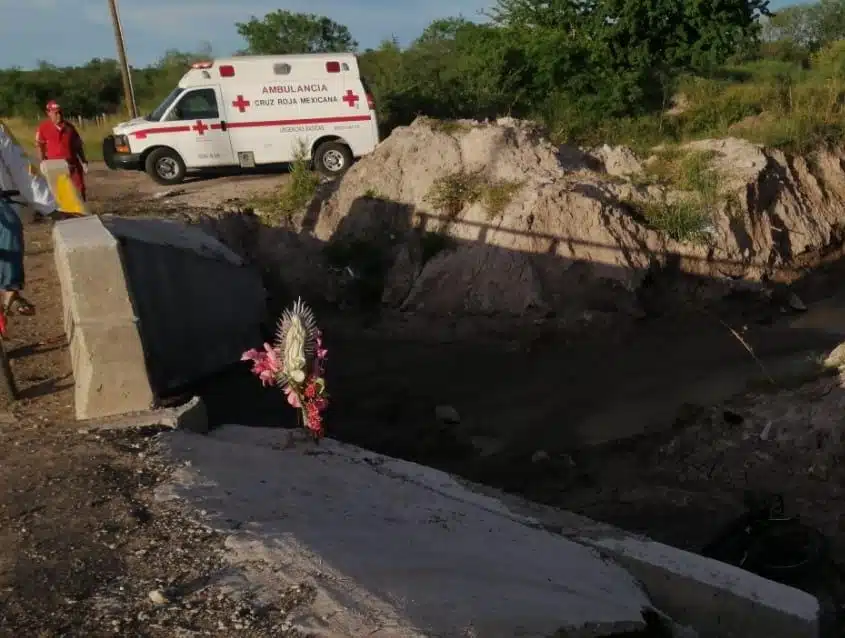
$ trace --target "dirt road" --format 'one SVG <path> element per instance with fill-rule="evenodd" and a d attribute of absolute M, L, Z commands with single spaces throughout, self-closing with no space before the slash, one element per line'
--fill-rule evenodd
<path fill-rule="evenodd" d="M 130 214 L 139 210 L 150 212 L 150 208 L 157 209 L 164 206 L 170 209 L 187 208 L 220 208 L 237 201 L 243 202 L 256 198 L 271 197 L 281 186 L 287 177 L 282 169 L 258 170 L 245 174 L 234 174 L 230 172 L 221 172 L 189 177 L 183 184 L 171 187 L 159 185 L 143 172 L 111 171 L 101 162 L 92 162 L 88 177 L 88 191 L 94 213 Z"/>
<path fill-rule="evenodd" d="M 421 322 L 409 317 L 380 325 L 347 316 L 330 318 L 334 435 L 384 451 L 430 463 L 692 549 L 700 547 L 720 524 L 738 511 L 743 489 L 770 485 L 785 490 L 789 506 L 833 537 L 843 532 L 845 501 L 834 443 L 808 444 L 800 436 L 760 438 L 766 426 L 766 394 L 678 414 L 662 411 L 659 399 L 718 377 L 718 366 L 755 365 L 732 337 L 710 319 L 667 317 L 607 340 L 593 323 L 583 327 L 576 339 L 539 326 L 516 335 L 491 329 L 483 340 L 464 341 L 455 334 L 482 331 L 465 326 L 422 341 L 413 337 Z M 207 635 L 282 636 L 288 600 L 273 608 L 257 608 L 248 601 L 231 598 L 215 584 L 221 569 L 221 540 L 152 500 L 152 489 L 167 471 L 148 454 L 153 436 L 82 433 L 72 418 L 71 372 L 61 324 L 60 296 L 53 266 L 49 223 L 27 227 L 27 294 L 39 309 L 35 318 L 12 318 L 10 344 L 23 399 L 0 423 L 0 521 L 0 636 L 187 636 L 206 630 Z M 263 175 L 197 180 L 174 189 L 160 188 L 142 174 L 112 173 L 96 165 L 89 176 L 94 211 L 129 214 L 224 206 L 230 200 L 268 195 L 281 184 L 282 175 Z M 211 414 L 221 421 L 273 423 L 284 413 L 278 397 L 241 373 L 206 390 Z M 594 435 L 607 423 L 635 419 L 674 421 L 678 427 L 625 445 L 567 452 L 571 420 L 578 417 Z M 797 410 L 789 424 L 832 420 L 840 411 L 841 387 L 829 379 L 821 379 L 781 397 L 780 411 Z M 754 344 L 774 355 L 813 348 L 823 341 L 794 342 L 780 321 L 753 331 Z M 460 424 L 437 423 L 433 409 L 442 403 L 458 408 Z M 173 604 L 154 604 L 149 594 L 175 591 Z M 652 396 L 646 416 L 632 411 L 639 397 Z M 607 418 L 590 422 L 599 404 Z"/>
<path fill-rule="evenodd" d="M 27 297 L 38 307 L 36 317 L 12 317 L 8 345 L 22 398 L 11 412 L 0 417 L 0 624 L 2 637 L 115 636 L 162 637 L 202 635 L 267 637 L 289 635 L 284 628 L 284 607 L 292 601 L 280 601 L 278 609 L 255 608 L 247 601 L 230 599 L 222 590 L 206 586 L 208 579 L 222 569 L 219 551 L 223 540 L 152 501 L 152 490 L 164 471 L 145 455 L 153 440 L 153 436 L 84 433 L 73 420 L 72 374 L 61 321 L 61 299 L 52 259 L 51 224 L 43 223 L 26 227 Z M 148 198 L 161 191 L 142 174 L 109 174 L 104 167 L 94 166 L 89 176 L 93 209 L 105 212 L 137 212 L 150 207 Z M 171 198 L 175 208 L 193 195 L 192 206 L 210 205 L 218 201 L 266 193 L 279 186 L 279 175 L 185 183 L 184 194 Z M 155 604 L 149 595 L 175 597 L 173 604 Z"/>

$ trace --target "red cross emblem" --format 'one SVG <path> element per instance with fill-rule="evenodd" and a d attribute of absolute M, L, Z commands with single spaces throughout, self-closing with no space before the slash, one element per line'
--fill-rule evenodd
<path fill-rule="evenodd" d="M 236 108 L 242 113 L 245 113 L 246 108 L 250 106 L 250 101 L 245 100 L 242 95 L 238 95 L 236 100 L 231 103 Z"/>
<path fill-rule="evenodd" d="M 346 94 L 343 96 L 342 100 L 347 103 L 351 107 L 355 107 L 360 98 L 351 90 L 347 90 Z"/>
<path fill-rule="evenodd" d="M 192 129 L 200 135 L 204 135 L 204 132 L 210 128 L 199 119 L 193 127 L 192 125 Z"/>

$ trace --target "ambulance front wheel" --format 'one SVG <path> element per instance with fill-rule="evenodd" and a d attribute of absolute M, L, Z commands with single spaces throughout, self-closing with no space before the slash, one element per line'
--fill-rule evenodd
<path fill-rule="evenodd" d="M 352 165 L 353 157 L 351 149 L 343 143 L 335 142 L 327 142 L 320 145 L 316 150 L 314 157 L 314 163 L 317 171 L 327 177 L 335 177 L 341 175 Z"/>
<path fill-rule="evenodd" d="M 185 179 L 186 173 L 186 168 L 183 160 L 174 150 L 166 148 L 159 148 L 152 151 L 147 158 L 145 164 L 145 169 L 147 173 L 153 180 L 162 185 L 172 185 L 181 183 Z"/>

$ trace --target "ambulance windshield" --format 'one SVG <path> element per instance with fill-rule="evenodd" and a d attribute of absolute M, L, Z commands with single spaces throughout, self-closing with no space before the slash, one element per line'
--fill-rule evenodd
<path fill-rule="evenodd" d="M 169 108 L 184 91 L 184 89 L 178 87 L 173 90 L 155 110 L 146 117 L 150 121 L 160 121 Z"/>

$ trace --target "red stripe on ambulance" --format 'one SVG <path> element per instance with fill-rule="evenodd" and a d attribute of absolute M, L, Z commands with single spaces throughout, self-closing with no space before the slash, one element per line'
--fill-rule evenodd
<path fill-rule="evenodd" d="M 226 128 L 238 128 L 269 127 L 316 124 L 333 124 L 371 121 L 371 115 L 362 115 L 360 116 L 348 116 L 277 120 L 234 122 L 226 122 Z M 136 139 L 146 139 L 147 136 L 156 134 L 190 132 L 196 129 L 196 124 L 192 126 L 178 126 L 150 128 L 131 133 Z M 211 124 L 210 128 L 214 130 L 223 130 L 223 124 Z"/>
<path fill-rule="evenodd" d="M 189 126 L 173 126 L 169 127 L 160 127 L 143 130 L 131 133 L 136 139 L 145 139 L 148 135 L 155 134 L 168 133 L 189 132 L 192 128 Z"/>

